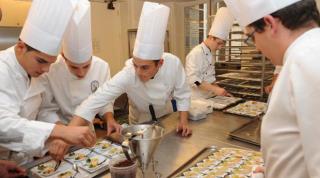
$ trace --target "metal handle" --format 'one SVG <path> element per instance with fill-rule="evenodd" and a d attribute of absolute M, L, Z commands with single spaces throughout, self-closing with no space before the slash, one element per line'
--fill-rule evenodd
<path fill-rule="evenodd" d="M 125 139 L 122 143 L 121 146 L 124 154 L 128 161 L 132 161 L 131 157 L 130 156 L 128 151 L 129 149 L 129 139 Z"/>
<path fill-rule="evenodd" d="M 149 110 L 153 121 L 155 122 L 159 122 L 158 121 L 155 114 L 154 108 L 152 104 L 149 105 Z"/>

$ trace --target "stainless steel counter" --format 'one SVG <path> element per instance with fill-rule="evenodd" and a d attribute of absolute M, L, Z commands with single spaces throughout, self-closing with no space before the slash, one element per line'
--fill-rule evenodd
<path fill-rule="evenodd" d="M 161 123 L 165 128 L 165 134 L 155 154 L 155 158 L 158 162 L 157 171 L 161 173 L 162 177 L 166 177 L 172 173 L 196 154 L 202 149 L 208 146 L 214 145 L 218 147 L 239 147 L 258 151 L 260 147 L 246 143 L 230 139 L 228 133 L 238 128 L 251 121 L 250 118 L 229 114 L 218 111 L 214 111 L 213 113 L 209 114 L 207 118 L 199 121 L 190 121 L 190 125 L 193 131 L 192 136 L 186 138 L 177 135 L 175 131 L 179 116 L 177 112 L 161 119 Z M 106 131 L 97 131 L 98 138 L 106 135 Z M 109 173 L 107 173 L 98 177 L 108 178 L 111 177 Z M 41 159 L 32 164 L 28 164 L 28 167 L 36 165 Z"/>
<path fill-rule="evenodd" d="M 157 149 L 155 154 L 155 158 L 158 162 L 157 170 L 162 174 L 162 177 L 166 177 L 181 166 L 182 164 L 186 162 L 202 149 L 207 146 L 214 145 L 220 147 L 236 147 L 245 148 L 258 151 L 259 147 L 239 141 L 233 140 L 228 137 L 229 132 L 234 130 L 251 121 L 251 119 L 249 118 L 234 115 L 223 113 L 219 111 L 214 111 L 213 113 L 209 114 L 207 118 L 202 120 L 196 121 L 190 121 L 190 125 L 193 130 L 193 133 L 191 137 L 185 138 L 178 136 L 175 131 L 175 128 L 178 121 L 178 113 L 171 114 L 171 115 L 161 120 L 162 125 L 165 127 L 165 134 L 162 141 Z M 109 178 L 111 174 L 106 174 L 103 178 Z"/>

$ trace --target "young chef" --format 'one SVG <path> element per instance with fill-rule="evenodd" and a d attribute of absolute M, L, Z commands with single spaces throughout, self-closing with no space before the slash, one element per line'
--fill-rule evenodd
<path fill-rule="evenodd" d="M 26 176 L 26 170 L 20 167 L 14 162 L 6 160 L 0 160 L 0 177 L 21 177 Z M 0 6 L 0 22 L 2 18 L 2 11 Z M 3 141 L 0 137 L 0 142 L 4 142 Z"/>
<path fill-rule="evenodd" d="M 183 137 L 192 134 L 188 124 L 188 112 L 191 93 L 187 83 L 183 67 L 179 59 L 175 56 L 169 53 L 164 53 L 164 41 L 168 18 L 170 9 L 163 5 L 156 3 L 145 2 L 143 6 L 133 53 L 133 58 L 128 60 L 125 67 L 110 80 L 101 87 L 78 107 L 75 113 L 76 117 L 71 122 L 71 124 L 81 124 L 84 120 L 92 121 L 96 113 L 123 93 L 127 93 L 130 105 L 129 112 L 129 118 L 130 124 L 135 124 L 150 121 L 152 117 L 149 108 L 153 107 L 157 118 L 165 115 L 172 111 L 171 99 L 174 98 L 176 100 L 177 108 L 180 114 L 180 121 L 177 126 L 177 131 L 182 131 Z"/>
<path fill-rule="evenodd" d="M 95 92 L 104 82 L 110 79 L 110 72 L 108 63 L 101 59 L 92 55 L 91 22 L 90 2 L 86 2 L 81 4 L 74 13 L 70 23 L 65 32 L 62 47 L 62 54 L 58 56 L 57 61 L 51 65 L 49 72 L 39 77 L 41 85 L 45 87 L 45 91 L 42 95 L 43 99 L 38 116 L 37 115 L 38 120 L 54 123 L 68 124 L 72 118 L 75 108 L 91 94 Z M 100 113 L 101 117 L 105 120 L 108 126 L 108 133 L 114 130 L 119 133 L 121 126 L 113 119 L 113 104 L 109 103 Z M 64 149 L 58 149 L 60 144 L 67 144 L 62 139 L 57 139 L 51 143 L 49 149 L 51 155 L 58 160 L 55 155 L 63 155 L 58 151 L 66 152 L 68 147 Z"/>
<path fill-rule="evenodd" d="M 320 101 L 320 41 L 320 29 L 319 27 L 320 19 L 315 0 L 254 0 L 254 4 L 252 0 L 225 0 L 227 5 L 242 26 L 245 27 L 248 38 L 254 41 L 258 50 L 260 50 L 275 65 L 283 65 L 282 69 L 274 86 L 270 100 L 268 109 L 263 119 L 261 131 L 263 157 L 265 162 L 265 177 L 270 178 L 281 178 L 286 177 L 295 178 L 320 177 L 320 170 L 319 166 L 320 158 L 320 144 L 317 144 L 320 135 L 320 131 L 319 127 L 320 123 L 319 111 Z"/>
<path fill-rule="evenodd" d="M 42 149 L 46 146 L 48 139 L 59 138 L 70 144 L 82 146 L 90 146 L 94 144 L 95 140 L 95 136 L 88 127 L 71 127 L 36 121 L 34 120 L 37 112 L 38 103 L 41 102 L 40 91 L 35 89 L 30 92 L 34 85 L 32 77 L 38 77 L 43 73 L 48 71 L 49 67 L 56 59 L 63 34 L 68 24 L 76 5 L 86 0 L 57 0 L 53 1 L 49 0 L 34 0 L 32 4 L 27 18 L 21 33 L 20 38 L 16 45 L 12 47 L 0 52 L 0 80 L 1 84 L 0 89 L 0 130 L 1 136 L 6 137 L 6 141 L 0 143 L 1 148 L 0 153 L 0 159 L 12 160 L 20 164 L 26 163 L 32 160 L 34 156 L 42 156 Z"/>
<path fill-rule="evenodd" d="M 209 34 L 205 40 L 200 44 L 193 48 L 189 53 L 186 58 L 186 63 L 185 67 L 189 85 L 191 86 L 192 92 L 192 98 L 208 98 L 214 95 L 231 96 L 224 88 L 222 88 L 215 83 L 216 80 L 215 75 L 215 61 L 212 55 L 215 51 L 220 49 L 225 45 L 225 41 L 228 37 L 230 30 L 234 21 L 234 19 L 232 15 L 226 7 L 220 7 L 217 12 L 211 27 Z"/>

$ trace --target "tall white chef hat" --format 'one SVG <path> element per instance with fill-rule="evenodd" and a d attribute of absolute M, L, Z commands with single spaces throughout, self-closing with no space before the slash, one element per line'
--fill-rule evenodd
<path fill-rule="evenodd" d="M 164 50 L 164 43 L 167 25 L 170 10 L 168 7 L 161 4 L 148 2 L 144 2 L 139 22 L 138 30 L 133 53 L 133 56 L 141 59 L 148 60 L 157 60 L 161 58 L 163 54 Z"/>
<path fill-rule="evenodd" d="M 92 48 L 91 25 L 91 18 L 90 3 L 87 1 L 79 3 L 79 4 L 76 9 L 73 16 L 72 17 L 69 25 L 65 33 L 62 45 L 62 49 L 65 57 L 69 60 L 74 63 L 80 64 L 86 62 L 90 59 L 91 59 L 92 53 Z"/>
<path fill-rule="evenodd" d="M 20 39 L 31 47 L 49 55 L 55 56 L 59 54 L 60 45 L 63 35 L 76 6 L 79 0 L 33 0 L 26 20 L 20 35 Z"/>
<path fill-rule="evenodd" d="M 234 21 L 234 18 L 230 11 L 226 7 L 223 7 L 219 8 L 216 14 L 210 30 L 209 33 L 209 35 L 219 38 L 223 40 L 226 40 L 228 36 L 231 29 L 232 25 Z"/>
<path fill-rule="evenodd" d="M 271 14 L 276 11 L 288 6 L 301 0 L 224 0 L 227 5 L 227 6 L 239 23 L 240 25 L 244 27 L 262 18 L 267 15 Z"/>

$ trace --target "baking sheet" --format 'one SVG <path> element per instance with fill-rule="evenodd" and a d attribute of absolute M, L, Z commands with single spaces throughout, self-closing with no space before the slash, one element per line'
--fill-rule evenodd
<path fill-rule="evenodd" d="M 215 97 L 207 99 L 211 102 L 211 107 L 212 105 L 213 109 L 219 110 L 222 110 L 230 106 L 238 103 L 242 101 L 243 100 L 242 98 L 234 97 L 218 96 Z"/>
<path fill-rule="evenodd" d="M 260 139 L 261 133 L 260 135 L 261 124 L 261 120 L 259 119 L 255 119 L 241 127 L 231 132 L 230 132 L 229 136 L 234 139 L 241 141 L 259 146 L 260 146 Z"/>
<path fill-rule="evenodd" d="M 254 118 L 260 116 L 266 111 L 267 107 L 267 103 L 256 101 L 247 101 L 243 103 L 241 103 L 233 107 L 229 108 L 225 110 L 224 111 L 224 112 L 238 115 L 250 117 Z"/>
<path fill-rule="evenodd" d="M 235 148 L 219 148 L 212 146 L 203 149 L 188 161 L 175 171 L 167 177 L 181 178 L 194 177 L 208 178 L 217 177 L 225 177 L 230 178 L 234 177 L 247 178 L 251 176 L 251 173 L 254 166 L 259 166 L 263 165 L 262 157 L 260 152 L 253 151 Z"/>

